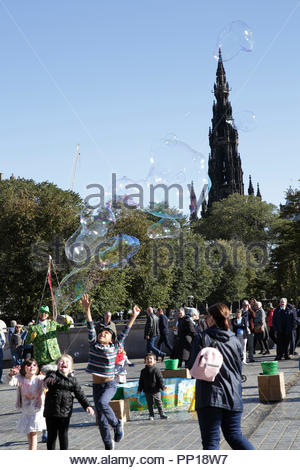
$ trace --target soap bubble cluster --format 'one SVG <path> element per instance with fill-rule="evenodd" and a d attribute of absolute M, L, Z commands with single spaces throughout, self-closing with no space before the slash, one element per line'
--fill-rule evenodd
<path fill-rule="evenodd" d="M 206 171 L 205 156 L 174 134 L 169 134 L 153 145 L 150 156 L 149 169 L 145 177 L 136 181 L 126 176 L 113 179 L 111 187 L 104 191 L 106 203 L 100 207 L 86 206 L 80 214 L 80 225 L 66 242 L 65 247 L 65 253 L 68 260 L 72 262 L 74 269 L 63 278 L 56 291 L 56 301 L 59 311 L 63 311 L 100 283 L 104 278 L 106 273 L 114 269 L 122 269 L 138 251 L 140 247 L 140 241 L 133 236 L 125 234 L 111 237 L 111 231 L 124 209 L 143 210 L 156 219 L 147 229 L 147 236 L 152 240 L 179 237 L 181 229 L 180 222 L 185 223 L 190 210 L 191 196 L 191 191 L 195 192 L 194 199 L 194 209 L 198 210 L 203 201 L 207 199 L 210 186 L 210 181 Z"/>

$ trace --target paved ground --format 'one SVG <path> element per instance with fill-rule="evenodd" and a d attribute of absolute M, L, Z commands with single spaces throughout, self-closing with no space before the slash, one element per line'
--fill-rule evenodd
<path fill-rule="evenodd" d="M 260 403 L 258 398 L 257 377 L 261 372 L 260 360 L 274 360 L 274 355 L 266 356 L 256 356 L 257 362 L 244 366 L 244 372 L 247 376 L 247 380 L 243 385 L 244 412 L 242 425 L 244 434 L 248 437 L 256 449 L 279 449 L 283 450 L 294 449 L 300 449 L 300 373 L 298 367 L 298 357 L 292 360 L 279 362 L 279 370 L 284 372 L 287 397 L 281 402 L 271 404 Z M 188 412 L 186 407 L 167 410 L 168 420 L 162 421 L 158 418 L 152 422 L 148 421 L 148 412 L 131 412 L 131 420 L 125 424 L 125 438 L 115 446 L 117 451 L 123 449 L 130 450 L 136 449 L 147 450 L 155 449 L 168 450 L 201 450 L 201 442 L 199 429 L 195 412 Z M 15 408 L 15 390 L 4 384 L 0 385 L 0 449 L 5 450 L 27 449 L 26 436 L 16 433 L 15 428 L 19 413 Z M 93 418 L 86 414 L 75 399 L 75 404 L 69 432 L 69 449 L 74 450 L 103 449 L 103 445 Z M 76 375 L 86 394 L 92 400 L 92 392 L 90 376 L 85 373 L 85 364 L 75 364 Z M 143 359 L 132 360 L 136 366 L 128 369 L 128 379 L 138 379 L 140 370 L 143 366 Z M 46 445 L 39 441 L 38 447 L 42 450 L 46 450 Z M 223 440 L 221 444 L 221 449 L 228 449 L 227 443 Z M 160 362 L 159 367 L 164 367 Z"/>

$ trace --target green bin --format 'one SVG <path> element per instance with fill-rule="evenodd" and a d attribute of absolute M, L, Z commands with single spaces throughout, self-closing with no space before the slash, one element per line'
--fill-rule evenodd
<path fill-rule="evenodd" d="M 124 399 L 124 391 L 123 387 L 121 387 L 117 386 L 117 389 L 115 394 L 113 398 L 111 399 L 114 400 L 119 400 Z"/>
<path fill-rule="evenodd" d="M 178 367 L 179 359 L 165 359 L 164 361 L 165 365 L 165 368 L 169 370 L 174 370 L 178 369 Z"/>
<path fill-rule="evenodd" d="M 261 366 L 262 368 L 263 374 L 268 375 L 273 375 L 278 374 L 278 362 L 276 361 L 271 361 L 267 362 L 261 362 Z"/>

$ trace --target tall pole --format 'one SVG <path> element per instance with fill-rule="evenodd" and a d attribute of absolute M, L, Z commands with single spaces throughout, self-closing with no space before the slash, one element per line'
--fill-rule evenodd
<path fill-rule="evenodd" d="M 80 147 L 80 144 L 77 144 L 76 147 L 75 155 L 74 159 L 73 172 L 71 186 L 71 191 L 73 191 L 75 178 L 76 170 L 77 163 L 79 155 L 80 155 L 79 151 Z"/>

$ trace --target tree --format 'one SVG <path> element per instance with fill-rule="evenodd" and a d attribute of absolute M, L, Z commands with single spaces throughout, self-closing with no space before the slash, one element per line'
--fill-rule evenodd
<path fill-rule="evenodd" d="M 199 220 L 195 230 L 209 240 L 221 239 L 228 240 L 235 238 L 246 244 L 253 242 L 269 241 L 272 233 L 272 226 L 278 218 L 276 207 L 272 204 L 267 203 L 254 196 L 245 196 L 237 194 L 233 194 L 218 202 L 213 203 L 212 207 L 208 216 Z"/>
<path fill-rule="evenodd" d="M 63 242 L 75 229 L 79 222 L 79 214 L 82 204 L 80 197 L 71 191 L 65 191 L 48 182 L 36 183 L 32 180 L 19 179 L 1 180 L 0 185 L 0 237 L 1 241 L 0 268 L 0 308 L 5 318 L 25 322 L 36 316 L 46 276 L 49 253 L 57 263 L 57 267 L 61 278 L 70 269 L 63 257 Z"/>
<path fill-rule="evenodd" d="M 299 250 L 300 242 L 300 190 L 296 189 L 292 191 L 291 187 L 286 193 L 286 203 L 280 207 L 280 215 L 281 223 L 278 228 L 276 239 L 274 243 L 271 257 L 272 261 L 272 267 L 274 271 L 278 296 L 284 296 L 296 302 L 300 299 L 300 254 Z"/>

